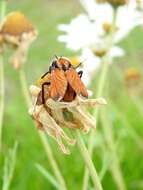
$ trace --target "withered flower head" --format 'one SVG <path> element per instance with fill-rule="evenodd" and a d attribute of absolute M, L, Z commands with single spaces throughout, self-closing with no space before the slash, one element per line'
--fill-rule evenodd
<path fill-rule="evenodd" d="M 111 5 L 115 7 L 127 4 L 129 1 L 130 0 L 96 0 L 96 2 L 101 3 L 106 3 L 106 2 L 111 4 Z"/>
<path fill-rule="evenodd" d="M 16 51 L 13 57 L 12 56 L 12 61 L 11 61 L 14 67 L 14 68 L 19 69 L 21 66 L 25 61 L 27 52 L 30 45 L 36 38 L 37 34 L 37 31 L 33 25 L 25 16 L 25 15 L 20 12 L 13 12 L 9 14 L 8 14 L 4 20 L 1 25 L 0 33 L 1 41 L 2 44 L 9 44 L 16 48 Z"/>
<path fill-rule="evenodd" d="M 134 67 L 127 69 L 126 73 L 125 71 L 125 77 L 124 75 L 125 81 L 125 83 L 128 90 L 131 95 L 140 94 L 142 90 L 142 79 L 140 71 L 136 68 L 132 68 Z"/>
<path fill-rule="evenodd" d="M 126 73 L 125 74 L 125 78 L 127 81 L 132 80 L 136 81 L 140 79 L 141 75 L 140 77 L 140 73 L 138 69 L 132 67 L 132 68 L 127 69 Z"/>
<path fill-rule="evenodd" d="M 33 103 L 29 111 L 30 114 L 36 122 L 39 129 L 41 129 L 47 133 L 47 134 L 55 139 L 63 153 L 68 154 L 70 153 L 69 149 L 65 146 L 63 140 L 68 144 L 70 145 L 74 145 L 76 140 L 71 138 L 65 133 L 64 128 L 68 128 L 73 130 L 77 129 L 83 131 L 84 133 L 88 133 L 90 129 L 90 128 L 94 128 L 96 127 L 96 123 L 95 118 L 91 117 L 93 116 L 87 112 L 86 108 L 89 107 L 93 107 L 98 105 L 102 105 L 106 104 L 106 102 L 103 98 L 93 99 L 85 99 L 81 97 L 77 96 L 76 97 L 73 101 L 69 102 L 59 101 L 55 101 L 50 98 L 47 98 L 46 102 L 44 105 L 40 104 L 39 93 L 41 92 L 41 88 L 40 88 L 36 86 L 30 86 L 30 91 L 32 95 Z"/>

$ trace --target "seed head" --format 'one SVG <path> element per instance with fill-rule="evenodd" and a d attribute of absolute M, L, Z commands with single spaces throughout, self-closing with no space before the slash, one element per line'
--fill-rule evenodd
<path fill-rule="evenodd" d="M 126 73 L 125 71 L 125 77 L 124 75 L 125 81 L 125 83 L 128 91 L 130 95 L 138 95 L 142 94 L 142 77 L 140 71 L 136 68 L 132 68 L 134 67 L 127 69 Z"/>
<path fill-rule="evenodd" d="M 10 45 L 15 48 L 16 48 L 15 54 L 13 56 L 11 60 L 12 65 L 13 63 L 14 68 L 19 69 L 26 60 L 26 55 L 28 51 L 30 44 L 36 39 L 37 35 L 37 31 L 30 21 L 25 17 L 25 15 L 20 12 L 13 12 L 9 14 L 6 17 L 3 21 L 0 28 L 0 39 L 1 45 L 6 44 L 6 45 Z"/>

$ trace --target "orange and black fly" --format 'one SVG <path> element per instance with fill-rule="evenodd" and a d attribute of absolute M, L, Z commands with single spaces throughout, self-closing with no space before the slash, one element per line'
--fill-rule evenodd
<path fill-rule="evenodd" d="M 73 101 L 77 94 L 87 98 L 88 97 L 88 93 L 86 88 L 83 83 L 81 79 L 83 72 L 81 71 L 77 72 L 76 70 L 77 66 L 75 69 L 68 58 L 64 57 L 55 57 L 57 58 L 53 60 L 48 72 L 45 73 L 38 82 L 38 83 L 41 88 L 42 89 L 40 95 L 41 93 L 42 104 L 46 103 L 45 102 L 46 97 L 52 98 L 54 100 L 62 100 L 68 102 Z"/>

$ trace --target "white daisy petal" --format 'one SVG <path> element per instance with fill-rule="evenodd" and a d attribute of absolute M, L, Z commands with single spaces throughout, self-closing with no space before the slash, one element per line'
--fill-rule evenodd
<path fill-rule="evenodd" d="M 121 48 L 117 46 L 113 46 L 109 53 L 109 56 L 113 58 L 114 57 L 121 57 L 125 55 L 125 51 Z"/>

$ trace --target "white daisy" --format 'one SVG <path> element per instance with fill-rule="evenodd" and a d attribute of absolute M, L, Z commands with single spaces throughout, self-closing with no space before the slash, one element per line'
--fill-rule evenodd
<path fill-rule="evenodd" d="M 91 80 L 94 74 L 95 75 L 97 71 L 98 73 L 99 67 L 100 69 L 101 63 L 102 61 L 100 57 L 96 56 L 96 54 L 89 48 L 84 48 L 82 51 L 81 56 L 79 58 L 79 62 L 83 62 L 83 68 L 84 72 L 82 78 L 83 82 L 87 85 L 89 85 Z M 109 63 L 106 64 L 110 64 L 112 63 L 112 59 L 115 57 L 119 57 L 124 56 L 125 53 L 124 50 L 116 46 L 113 46 L 109 52 L 108 53 L 109 56 L 108 57 L 110 58 Z"/>
<path fill-rule="evenodd" d="M 64 31 L 66 34 L 59 36 L 58 40 L 62 42 L 65 42 L 67 47 L 71 49 L 76 51 L 83 48 L 88 47 L 93 44 L 96 44 L 99 40 L 99 38 L 104 36 L 107 32 L 105 26 L 108 26 L 110 28 L 113 19 L 114 11 L 113 7 L 108 3 L 99 4 L 97 3 L 93 0 L 80 0 L 82 4 L 86 10 L 88 14 L 89 15 L 82 14 L 72 20 L 70 24 L 63 24 L 59 25 L 59 30 Z M 117 43 L 126 37 L 131 30 L 135 27 L 141 24 L 143 24 L 143 18 L 141 15 L 141 11 L 140 11 L 136 8 L 136 4 L 137 5 L 135 1 L 130 1 L 129 5 L 120 6 L 117 11 L 116 28 L 117 30 L 114 36 L 114 42 Z"/>
<path fill-rule="evenodd" d="M 125 54 L 124 50 L 117 46 L 116 44 L 125 38 L 133 28 L 143 23 L 143 18 L 141 15 L 141 11 L 137 8 L 137 4 L 135 0 L 131 1 L 127 4 L 122 6 L 119 6 L 116 13 L 116 23 L 115 30 L 111 45 L 110 47 L 109 41 L 109 37 L 108 33 L 110 32 L 113 20 L 114 14 L 114 8 L 108 3 L 99 4 L 94 0 L 80 0 L 81 3 L 85 10 L 87 14 L 82 14 L 73 19 L 69 24 L 63 24 L 59 25 L 58 29 L 66 33 L 58 37 L 58 40 L 65 43 L 67 48 L 69 48 L 75 51 L 81 50 L 81 55 L 79 59 L 82 61 L 84 60 L 83 65 L 84 73 L 83 78 L 84 82 L 88 85 L 93 75 L 97 71 L 100 66 L 102 54 L 104 55 L 108 55 L 108 59 L 111 64 L 113 59 L 113 58 L 122 56 Z"/>
<path fill-rule="evenodd" d="M 127 36 L 130 31 L 135 27 L 143 24 L 143 17 L 141 12 L 138 8 L 137 10 L 137 2 L 134 0 L 130 0 L 129 3 L 123 6 L 119 6 L 117 10 L 116 26 L 117 30 L 115 36 L 115 41 L 116 43 L 120 41 Z M 80 1 L 90 18 L 95 20 L 96 26 L 100 27 L 104 30 L 104 24 L 106 24 L 111 25 L 113 18 L 114 12 L 114 8 L 108 3 L 99 4 L 94 0 L 80 0 Z M 143 2 L 140 2 L 140 6 L 142 6 L 143 8 Z M 106 31 L 103 31 L 103 33 L 106 32 Z M 139 1 L 141 0 L 137 0 Z"/>

